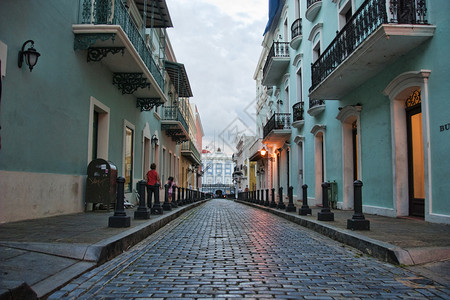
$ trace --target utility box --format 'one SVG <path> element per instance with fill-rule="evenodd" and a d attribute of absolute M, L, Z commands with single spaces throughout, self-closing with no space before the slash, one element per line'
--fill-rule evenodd
<path fill-rule="evenodd" d="M 117 180 L 117 168 L 112 162 L 101 159 L 94 159 L 89 163 L 87 171 L 86 196 L 86 203 L 100 203 L 109 207 L 110 204 L 116 202 Z"/>
<path fill-rule="evenodd" d="M 337 182 L 335 181 L 331 182 L 329 182 L 328 197 L 330 204 L 330 208 L 334 208 L 333 209 L 337 208 L 338 193 L 338 189 Z"/>

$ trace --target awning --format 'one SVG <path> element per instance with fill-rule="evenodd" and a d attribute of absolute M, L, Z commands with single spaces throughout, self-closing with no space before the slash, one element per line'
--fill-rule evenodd
<path fill-rule="evenodd" d="M 168 73 L 170 78 L 174 85 L 179 97 L 191 97 L 193 96 L 188 78 L 185 68 L 183 64 L 169 61 L 165 60 L 165 67 Z"/>
<path fill-rule="evenodd" d="M 166 1 L 164 0 L 134 0 L 135 3 L 138 9 L 141 13 L 141 15 L 144 15 L 145 5 L 144 7 L 144 2 L 146 2 L 146 28 L 164 28 L 173 27 Z"/>

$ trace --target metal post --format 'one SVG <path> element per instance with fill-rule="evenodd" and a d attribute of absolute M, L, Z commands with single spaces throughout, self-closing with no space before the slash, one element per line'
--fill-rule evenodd
<path fill-rule="evenodd" d="M 293 202 L 293 188 L 291 185 L 288 189 L 288 194 L 289 202 L 286 208 L 286 212 L 296 212 L 296 208 Z"/>
<path fill-rule="evenodd" d="M 160 187 L 159 183 L 157 183 L 153 186 L 151 186 L 150 190 L 152 190 L 154 194 L 155 199 L 153 207 L 151 209 L 151 214 L 163 214 L 163 209 L 160 202 L 159 191 L 159 187 Z"/>
<path fill-rule="evenodd" d="M 370 221 L 365 219 L 365 217 L 362 211 L 362 188 L 363 184 L 360 180 L 356 180 L 354 183 L 354 213 L 352 217 L 352 219 L 348 219 L 347 222 L 347 229 L 356 230 L 370 230 Z"/>
<path fill-rule="evenodd" d="M 150 212 L 146 205 L 145 201 L 145 197 L 146 181 L 142 180 L 138 183 L 139 205 L 138 209 L 134 212 L 134 219 L 149 219 L 150 217 Z"/>
<path fill-rule="evenodd" d="M 276 202 L 275 201 L 275 188 L 272 188 L 272 198 L 271 202 L 269 206 L 272 208 L 276 208 L 277 206 Z"/>
<path fill-rule="evenodd" d="M 268 206 L 266 207 L 270 206 L 269 193 L 269 189 L 266 189 L 266 197 L 265 201 L 264 206 Z"/>
<path fill-rule="evenodd" d="M 277 207 L 279 209 L 285 209 L 286 207 L 286 206 L 283 201 L 283 187 L 280 187 L 279 190 L 279 201 Z"/>
<path fill-rule="evenodd" d="M 302 206 L 299 210 L 299 215 L 305 215 L 312 214 L 312 210 L 309 208 L 307 198 L 307 189 L 308 187 L 305 183 L 302 187 L 303 193 L 303 202 Z"/>
<path fill-rule="evenodd" d="M 177 187 L 178 195 L 178 203 L 177 201 L 178 206 L 182 206 L 183 204 L 182 198 L 181 195 L 181 187 Z"/>
<path fill-rule="evenodd" d="M 171 204 L 172 208 L 176 208 L 178 207 L 176 197 L 176 186 L 174 185 L 172 185 L 172 200 L 170 204 Z"/>
<path fill-rule="evenodd" d="M 109 227 L 119 228 L 126 227 L 130 227 L 130 216 L 127 216 L 124 207 L 124 188 L 125 178 L 123 177 L 118 177 L 117 180 L 117 196 L 114 215 L 109 217 Z"/>
<path fill-rule="evenodd" d="M 329 183 L 327 182 L 323 182 L 322 185 L 322 205 L 323 205 L 322 209 L 318 214 L 318 220 L 323 221 L 334 221 L 334 213 L 331 212 L 329 206 L 328 195 Z"/>
<path fill-rule="evenodd" d="M 172 208 L 171 205 L 168 200 L 168 194 L 169 184 L 166 184 L 164 185 L 165 197 L 163 205 L 163 210 L 168 210 L 169 212 Z"/>

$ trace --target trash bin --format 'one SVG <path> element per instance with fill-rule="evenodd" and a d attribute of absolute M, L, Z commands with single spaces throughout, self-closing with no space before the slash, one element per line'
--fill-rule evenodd
<path fill-rule="evenodd" d="M 329 181 L 330 188 L 328 190 L 328 197 L 330 204 L 330 208 L 335 209 L 337 208 L 338 192 L 337 182 L 335 181 L 331 182 Z"/>
<path fill-rule="evenodd" d="M 112 203 L 114 204 L 116 200 L 117 180 L 117 168 L 111 161 L 107 161 L 103 159 L 94 159 L 89 163 L 87 171 L 86 196 L 86 203 L 100 203 L 108 207 Z"/>

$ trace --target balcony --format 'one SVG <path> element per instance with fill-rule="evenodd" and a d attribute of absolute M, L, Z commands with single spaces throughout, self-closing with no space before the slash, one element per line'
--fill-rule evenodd
<path fill-rule="evenodd" d="M 322 5 L 322 1 L 320 0 L 307 0 L 307 9 L 305 15 L 306 19 L 312 22 L 320 11 Z"/>
<path fill-rule="evenodd" d="M 261 159 L 262 157 L 260 151 L 263 147 L 262 140 L 261 138 L 257 138 L 254 143 L 250 146 L 249 151 L 250 158 L 248 159 L 251 161 L 257 161 Z"/>
<path fill-rule="evenodd" d="M 285 42 L 273 42 L 272 46 L 268 54 L 263 70 L 263 77 L 262 84 L 265 86 L 272 86 L 277 84 L 280 78 L 284 75 L 286 68 L 289 64 L 290 60 L 289 49 L 289 43 Z"/>
<path fill-rule="evenodd" d="M 400 8 L 399 1 L 381 0 L 366 0 L 350 19 L 318 59 L 312 66 L 312 85 L 310 89 L 310 98 L 317 99 L 340 99 L 354 89 L 360 86 L 383 69 L 389 66 L 398 59 L 406 54 L 434 35 L 436 26 L 428 25 L 426 19 L 426 1 L 418 0 L 411 0 L 403 1 L 408 8 Z"/>
<path fill-rule="evenodd" d="M 325 101 L 321 100 L 309 100 L 309 107 L 308 111 L 307 111 L 310 116 L 315 116 L 319 114 L 325 110 Z"/>
<path fill-rule="evenodd" d="M 185 119 L 183 115 L 178 106 L 163 106 L 163 113 L 161 123 L 161 129 L 166 132 L 166 135 L 172 138 L 172 140 L 179 144 L 183 142 L 189 141 L 189 128 Z"/>
<path fill-rule="evenodd" d="M 291 28 L 291 40 L 290 44 L 291 48 L 296 49 L 294 50 L 298 49 L 303 37 L 302 34 L 302 20 L 303 19 L 299 18 L 292 23 Z"/>
<path fill-rule="evenodd" d="M 304 124 L 304 102 L 298 102 L 292 106 L 293 110 L 293 119 L 292 126 L 298 129 L 302 128 Z"/>
<path fill-rule="evenodd" d="M 167 101 L 164 92 L 164 80 L 162 69 L 154 60 L 152 53 L 143 36 L 144 29 L 151 23 L 156 27 L 171 27 L 172 25 L 165 1 L 148 1 L 147 10 L 153 9 L 149 6 L 156 8 L 151 21 L 148 16 L 146 24 L 138 28 L 136 19 L 141 21 L 144 7 L 140 0 L 128 0 L 128 7 L 122 0 L 80 0 L 80 9 L 79 24 L 73 24 L 72 29 L 75 36 L 73 49 L 87 52 L 87 63 L 102 62 L 113 74 L 112 83 L 124 94 L 133 94 L 139 99 L 138 103 L 144 103 L 152 107 Z"/>
<path fill-rule="evenodd" d="M 181 154 L 189 160 L 190 160 L 191 163 L 195 165 L 200 165 L 201 163 L 201 157 L 199 152 L 193 142 L 189 140 L 190 141 L 183 142 L 182 146 L 181 147 Z"/>
<path fill-rule="evenodd" d="M 278 148 L 282 147 L 286 141 L 290 139 L 291 133 L 291 128 L 290 113 L 275 113 L 269 120 L 266 124 L 263 129 L 263 139 L 262 143 L 268 145 L 272 145 Z"/>

